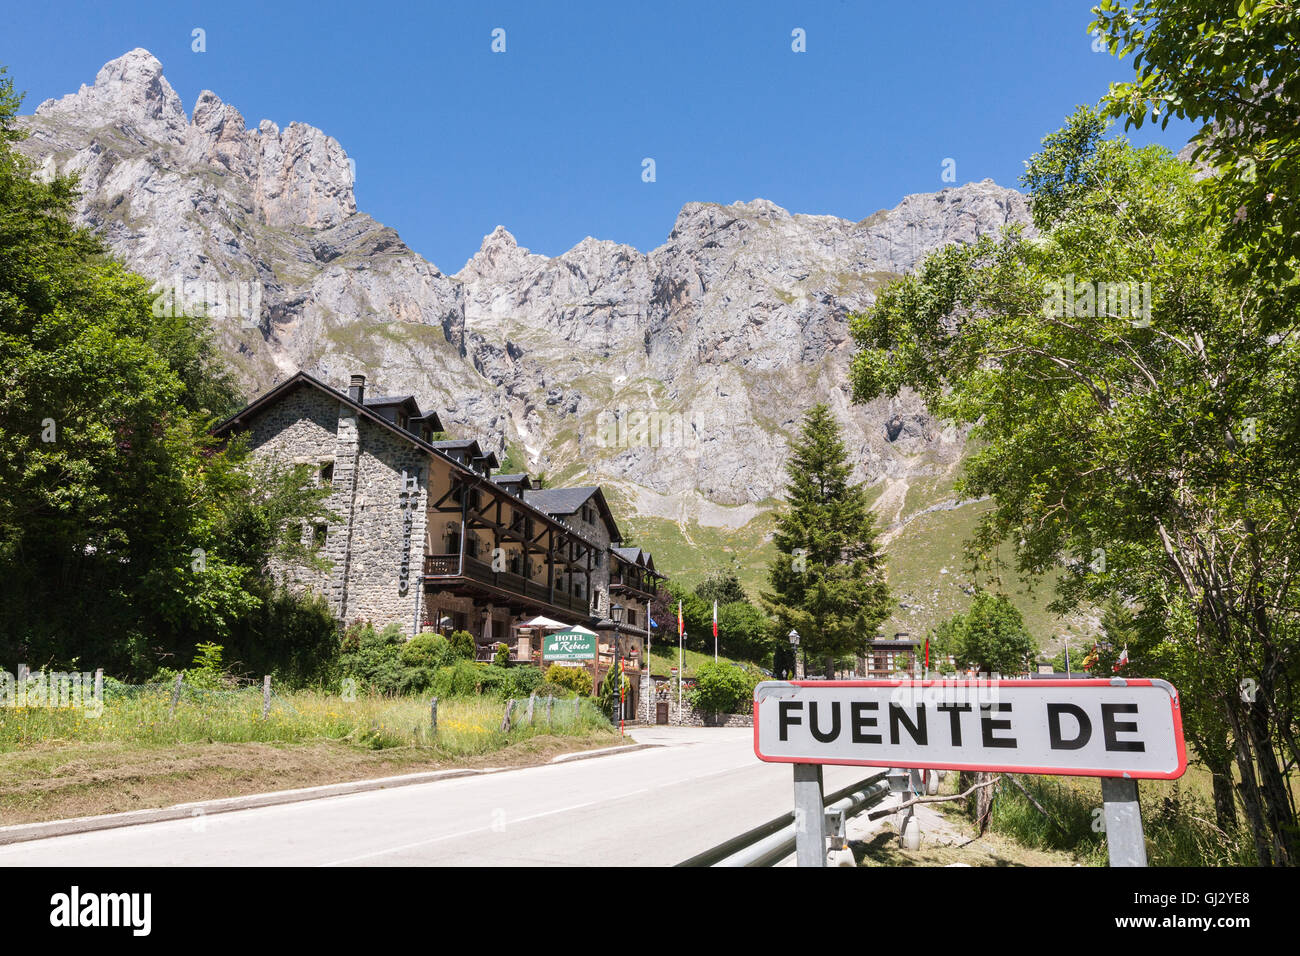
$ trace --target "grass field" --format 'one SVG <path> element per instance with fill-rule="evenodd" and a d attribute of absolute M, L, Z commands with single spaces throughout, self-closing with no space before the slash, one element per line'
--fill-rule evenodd
<path fill-rule="evenodd" d="M 187 689 L 170 715 L 171 688 L 154 685 L 123 693 L 106 690 L 103 713 L 97 719 L 77 708 L 0 708 L 0 825 L 113 812 L 425 770 L 459 767 L 518 766 L 544 762 L 557 754 L 615 744 L 620 738 L 590 700 L 583 700 L 575 719 L 572 700 L 557 701 L 548 724 L 543 706 L 536 707 L 532 724 L 523 723 L 524 711 L 517 706 L 510 731 L 501 730 L 504 702 L 489 697 L 440 700 L 438 733 L 431 732 L 428 699 L 361 697 L 354 701 L 309 690 L 274 696 L 268 717 L 263 720 L 261 690 L 207 691 Z"/>
<path fill-rule="evenodd" d="M 1035 807 L 1020 791 L 1005 782 L 1000 785 L 994 799 L 989 832 L 1027 851 L 1068 854 L 1083 865 L 1104 866 L 1108 863 L 1099 779 L 1083 777 L 1022 775 L 1017 778 L 1040 806 Z M 1175 781 L 1140 781 L 1139 794 L 1150 866 L 1254 866 L 1254 847 L 1245 829 L 1225 833 L 1215 825 L 1210 774 L 1203 766 L 1190 762 L 1186 775 Z M 969 820 L 963 803 L 936 804 L 945 816 Z M 955 792 L 956 774 L 945 781 L 944 792 Z"/>

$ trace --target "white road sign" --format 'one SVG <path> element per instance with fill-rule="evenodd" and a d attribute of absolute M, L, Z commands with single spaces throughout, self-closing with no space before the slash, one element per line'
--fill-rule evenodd
<path fill-rule="evenodd" d="M 762 682 L 754 693 L 754 741 L 756 755 L 763 761 L 1167 779 L 1179 778 L 1187 768 L 1178 692 L 1164 680 L 986 680 Z"/>

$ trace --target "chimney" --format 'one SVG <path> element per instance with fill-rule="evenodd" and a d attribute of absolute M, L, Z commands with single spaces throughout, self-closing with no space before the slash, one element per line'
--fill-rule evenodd
<path fill-rule="evenodd" d="M 359 404 L 364 403 L 364 396 L 366 380 L 365 375 L 359 374 L 353 374 L 351 377 L 348 393 L 350 399 Z"/>

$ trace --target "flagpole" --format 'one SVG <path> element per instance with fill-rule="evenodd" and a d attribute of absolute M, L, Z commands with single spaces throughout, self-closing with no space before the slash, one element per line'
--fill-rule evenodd
<path fill-rule="evenodd" d="M 682 614 L 682 603 L 679 599 L 679 658 L 678 681 L 678 722 L 681 723 L 682 717 L 682 680 L 684 673 L 683 646 L 684 634 L 684 626 Z"/>
<path fill-rule="evenodd" d="M 715 641 L 715 665 L 718 661 L 718 633 L 717 610 L 717 602 L 715 598 L 713 606 L 713 634 Z"/>

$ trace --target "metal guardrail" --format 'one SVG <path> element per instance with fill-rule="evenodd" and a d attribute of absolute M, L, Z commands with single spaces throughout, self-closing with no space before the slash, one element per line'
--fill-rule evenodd
<path fill-rule="evenodd" d="M 795 852 L 796 838 L 795 814 L 791 811 L 677 864 L 678 867 L 770 867 Z M 892 791 L 885 772 L 880 772 L 827 796 L 824 802 L 824 812 L 828 815 L 842 815 L 845 820 L 880 803 Z"/>

